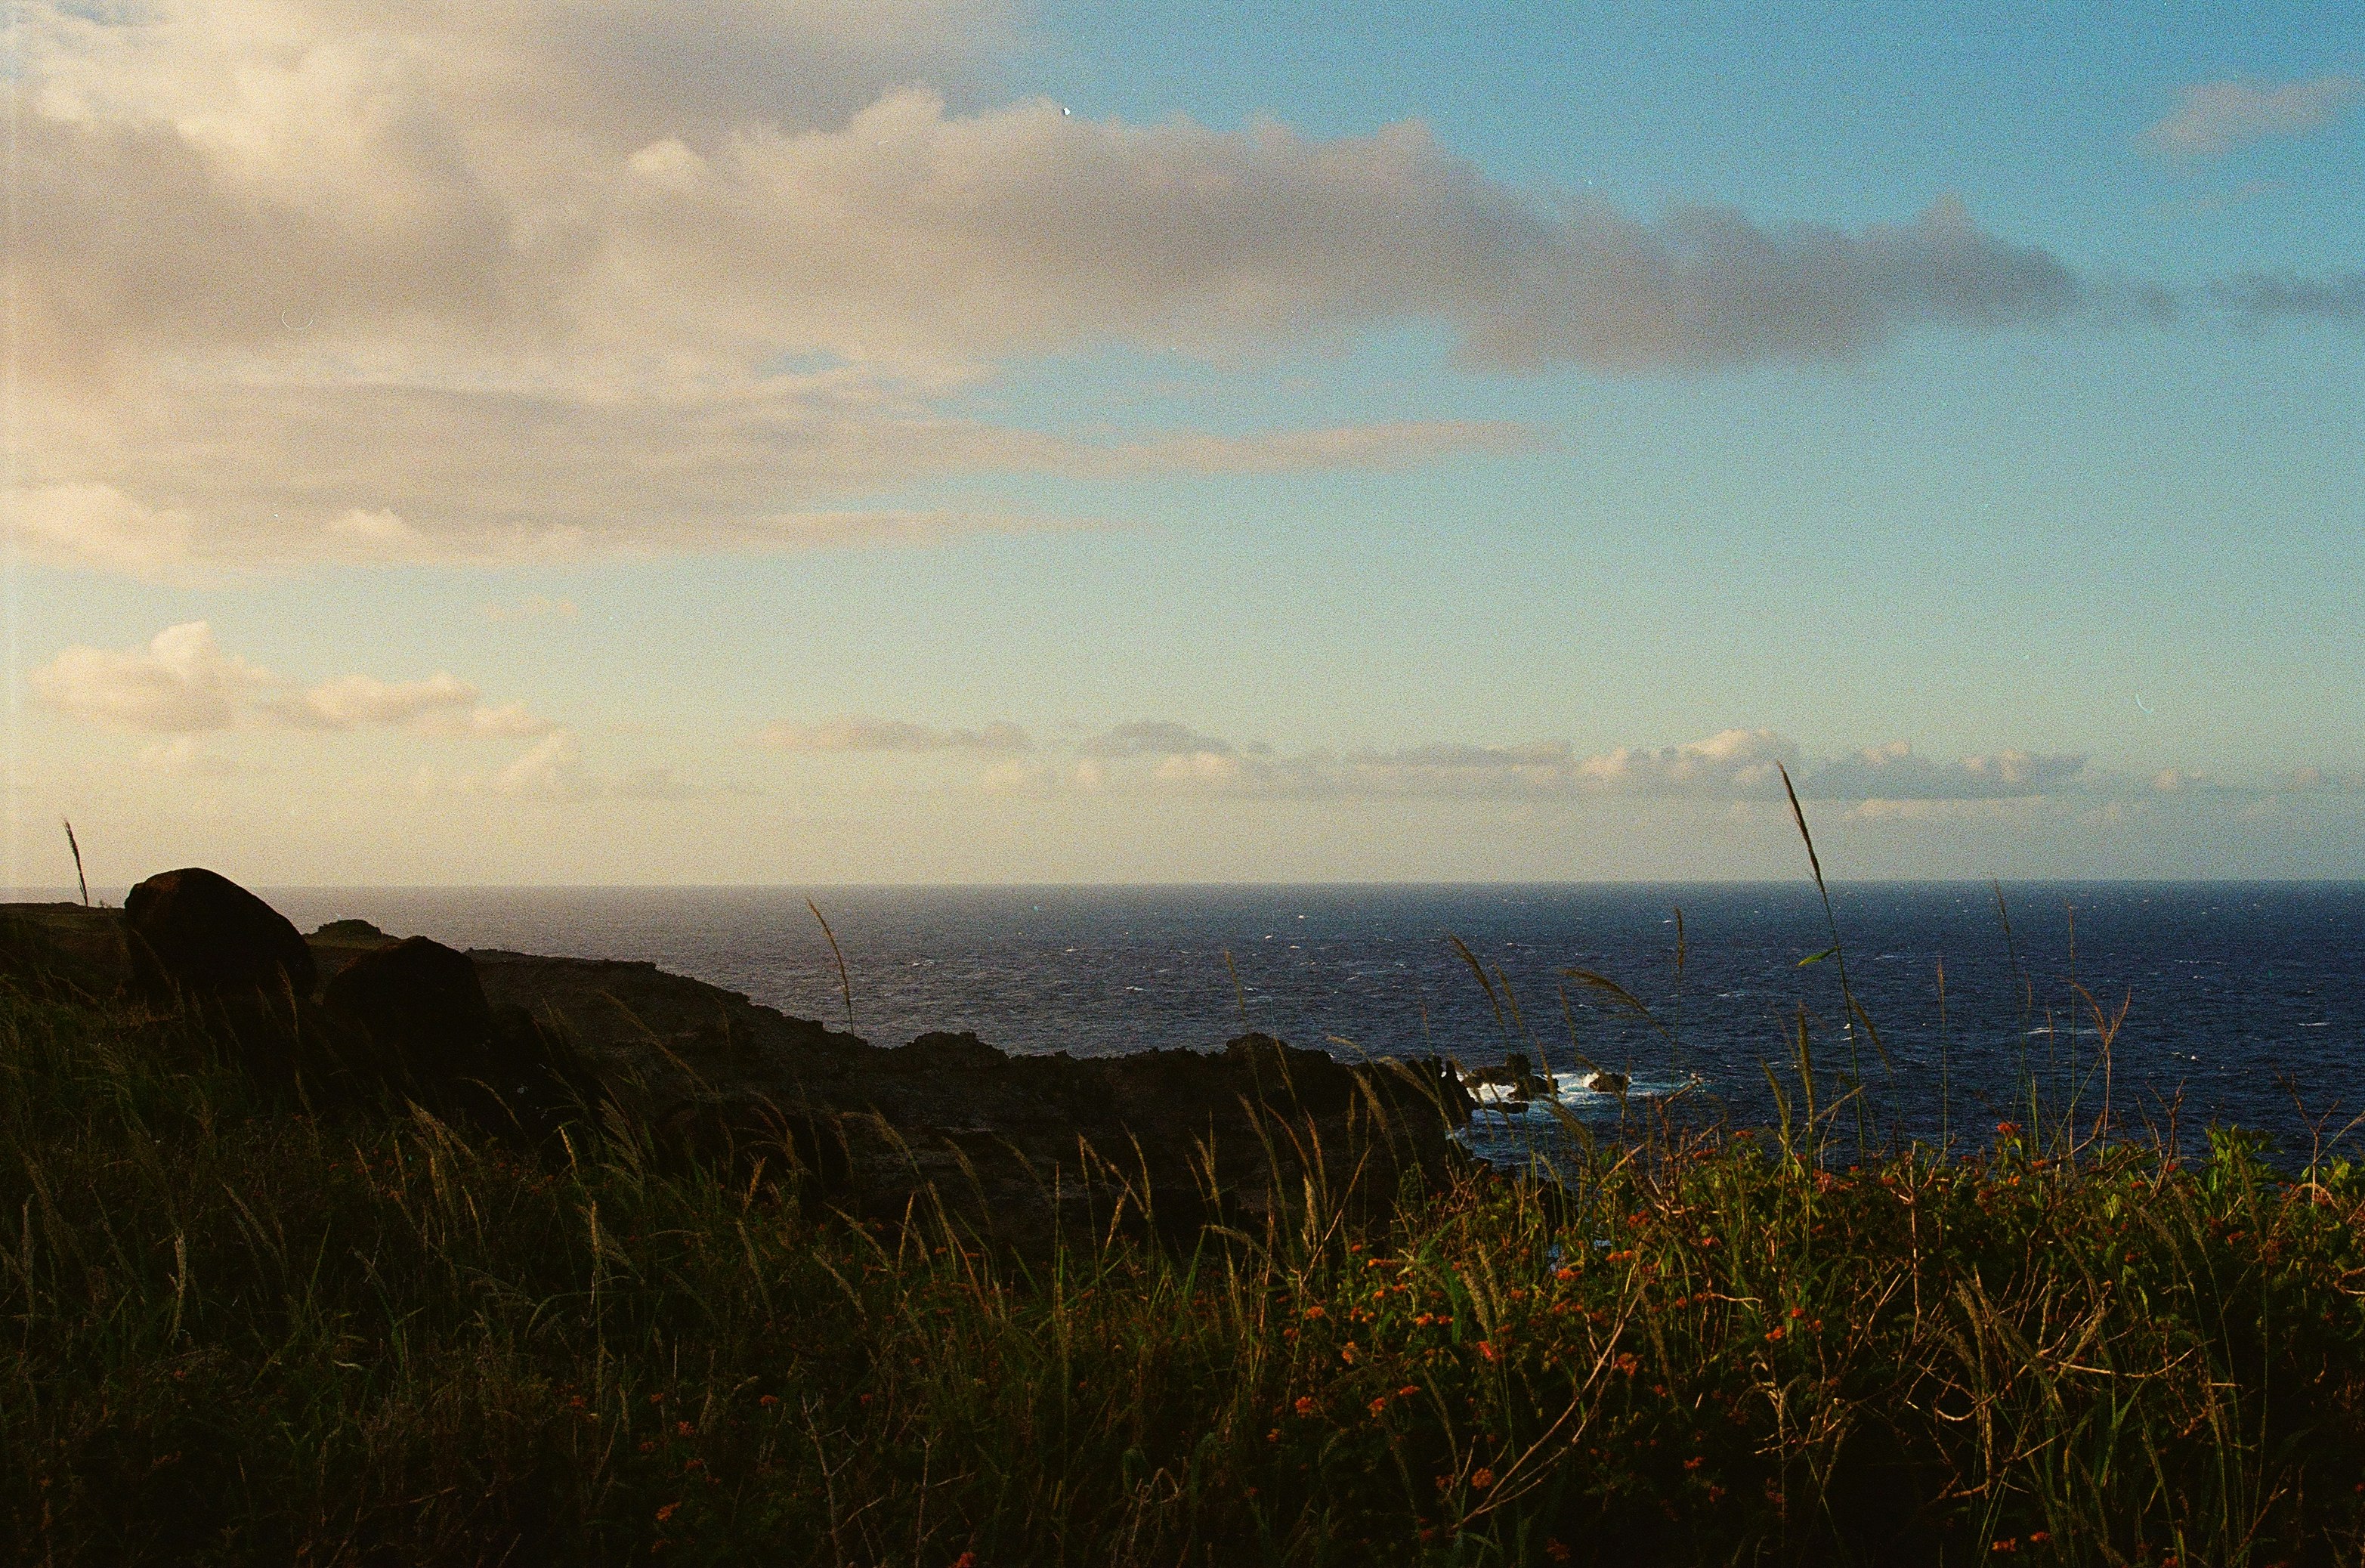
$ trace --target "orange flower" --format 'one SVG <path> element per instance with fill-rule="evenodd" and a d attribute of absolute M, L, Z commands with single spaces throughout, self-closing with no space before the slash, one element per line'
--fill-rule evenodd
<path fill-rule="evenodd" d="M 1311 1396 L 1301 1396 L 1296 1399 L 1294 1407 L 1296 1415 L 1302 1417 L 1311 1417 L 1317 1413 L 1317 1402 Z"/>
<path fill-rule="evenodd" d="M 666 1504 L 656 1511 L 656 1518 L 658 1523 L 664 1523 L 675 1514 L 679 1506 L 678 1502 Z"/>
<path fill-rule="evenodd" d="M 1481 1490 L 1490 1489 L 1496 1483 L 1496 1475 L 1490 1468 L 1482 1467 L 1473 1473 L 1471 1480 L 1474 1486 Z"/>
<path fill-rule="evenodd" d="M 1493 1363 L 1499 1359 L 1497 1351 L 1489 1340 L 1477 1341 L 1475 1348 L 1483 1359 Z"/>

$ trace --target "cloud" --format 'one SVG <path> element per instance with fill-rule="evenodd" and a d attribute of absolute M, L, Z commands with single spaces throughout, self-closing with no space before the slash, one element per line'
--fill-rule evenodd
<path fill-rule="evenodd" d="M 145 648 L 113 650 L 84 646 L 70 647 L 29 675 L 34 699 L 51 709 L 113 728 L 185 736 L 230 727 L 250 698 L 273 681 L 266 673 L 220 649 L 207 622 L 194 622 L 171 627 L 156 634 Z"/>
<path fill-rule="evenodd" d="M 2292 770 L 2283 781 L 2284 788 L 2294 794 L 2320 791 L 2365 791 L 2365 771 L 2346 771 L 2310 765 Z"/>
<path fill-rule="evenodd" d="M 1109 476 L 1170 472 L 1216 475 L 1277 475 L 1350 467 L 1387 470 L 1417 465 L 1461 454 L 1511 454 L 1545 449 L 1551 442 L 1541 431 L 1524 424 L 1497 420 L 1431 420 L 1222 436 L 1202 431 L 1179 431 L 1126 444 L 1044 452 L 1042 467 L 1089 476 Z"/>
<path fill-rule="evenodd" d="M 480 689 L 443 672 L 423 681 L 388 683 L 358 674 L 332 680 L 274 699 L 263 706 L 272 716 L 298 728 L 346 731 L 370 725 L 399 727 L 425 734 L 451 737 L 520 738 L 545 734 L 555 727 L 515 703 L 489 708 L 479 703 Z"/>
<path fill-rule="evenodd" d="M 2088 785 L 2084 757 L 2010 750 L 1938 762 L 1915 756 L 1906 743 L 1897 742 L 1821 762 L 1806 761 L 1796 743 L 1768 728 L 1731 728 L 1692 742 L 1660 747 L 1623 747 L 1583 756 L 1564 740 L 1496 745 L 1438 744 L 1395 749 L 1278 751 L 1267 745 L 1239 744 L 1170 721 L 1139 721 L 1093 734 L 1075 746 L 1073 764 L 997 769 L 987 782 L 998 791 L 1068 784 L 1091 791 L 1127 789 L 1194 789 L 1257 796 L 1304 798 L 1557 800 L 1672 797 L 1728 801 L 1780 801 L 1782 767 L 1788 766 L 1801 798 L 1851 801 L 1921 802 L 2012 801 L 2083 790 Z"/>
<path fill-rule="evenodd" d="M 2365 95 L 2365 81 L 2345 74 L 2329 74 L 2307 80 L 2281 83 L 2228 80 L 2189 85 L 2179 91 L 2175 109 L 2142 132 L 2142 140 L 2158 151 L 2186 157 L 2214 158 L 2271 137 L 2298 135 L 2322 129 Z"/>
<path fill-rule="evenodd" d="M 2245 274 L 2212 282 L 2207 292 L 2212 304 L 2236 316 L 2256 322 L 2292 318 L 2315 319 L 2353 324 L 2365 322 L 2365 274 L 2353 272 L 2315 278 L 2292 274 Z"/>
<path fill-rule="evenodd" d="M 458 738 L 522 738 L 546 734 L 555 727 L 517 704 L 486 707 L 477 688 L 445 672 L 417 682 L 387 682 L 357 674 L 302 688 L 220 649 L 207 622 L 193 622 L 163 630 L 143 648 L 117 650 L 71 646 L 28 677 L 35 699 L 45 706 L 109 727 L 185 737 L 261 721 L 303 730 L 346 731 L 371 726 L 399 728 L 424 735 Z"/>
<path fill-rule="evenodd" d="M 581 778 L 579 748 L 571 734 L 562 730 L 552 734 L 493 775 L 489 784 L 493 792 L 503 795 L 572 799 L 586 792 Z"/>
<path fill-rule="evenodd" d="M 1939 763 L 1912 754 L 1910 745 L 1900 740 L 1832 760 L 1805 772 L 1796 782 L 1800 797 L 1835 800 L 1935 801 L 1999 800 L 2055 793 L 2076 785 L 2088 761 L 2082 755 L 2034 754 L 2015 749 Z"/>
<path fill-rule="evenodd" d="M 488 794 L 504 799 L 564 803 L 611 801 L 655 802 L 691 799 L 702 792 L 683 781 L 670 767 L 648 767 L 613 775 L 587 767 L 578 743 L 570 731 L 556 728 L 489 776 L 471 771 L 445 778 L 424 768 L 412 778 L 412 792 L 425 797 L 447 791 L 461 795 Z"/>
<path fill-rule="evenodd" d="M 353 9 L 342 0 L 163 0 L 133 9 L 31 0 L 20 8 L 17 168 L 28 224 L 6 259 L 23 375 L 17 530 L 46 558 L 146 576 L 329 562 L 512 562 L 920 538 L 1043 522 L 987 509 L 883 507 L 878 495 L 1009 470 L 1095 477 L 1390 466 L 1534 445 L 1521 426 L 1435 419 L 1227 434 L 1153 431 L 1117 443 L 996 424 L 957 401 L 1014 357 L 1120 345 L 1234 358 L 1422 321 L 1444 328 L 1466 364 L 1511 373 L 1571 364 L 1615 373 L 1849 361 L 1922 327 L 1988 330 L 2057 322 L 2080 305 L 2082 283 L 2055 256 L 1990 235 L 1950 200 L 1899 222 L 1857 228 L 1764 224 L 1708 206 L 1640 217 L 1589 196 L 1496 182 L 1413 122 L 1359 136 L 1078 118 L 1042 100 L 981 107 L 982 63 L 1015 27 L 1003 5 L 842 0 L 793 7 L 741 0 Z"/>
<path fill-rule="evenodd" d="M 133 576 L 152 577 L 189 566 L 196 554 L 196 523 L 189 512 L 176 509 L 157 510 L 135 500 L 109 483 L 65 482 L 0 493 L 17 535 L 32 557 L 47 563 L 92 566 Z"/>
<path fill-rule="evenodd" d="M 975 730 L 936 728 L 912 722 L 847 715 L 807 726 L 777 722 L 761 732 L 760 744 L 778 750 L 828 753 L 960 751 L 1005 754 L 1028 751 L 1033 744 L 1026 731 L 1012 723 L 996 722 Z"/>
<path fill-rule="evenodd" d="M 1844 820 L 1858 823 L 1959 823 L 1967 822 L 2020 820 L 2048 806 L 2048 800 L 2041 794 L 1995 798 L 1868 798 L 1855 801 L 1844 812 Z M 2118 801 L 2106 802 L 2105 811 L 2118 806 Z"/>
<path fill-rule="evenodd" d="M 1119 724 L 1088 738 L 1079 748 L 1084 756 L 1104 758 L 1143 756 L 1164 757 L 1197 755 L 1230 755 L 1234 749 L 1227 742 L 1200 734 L 1184 725 L 1171 722 L 1145 720 Z"/>
<path fill-rule="evenodd" d="M 1797 746 L 1770 729 L 1727 729 L 1699 741 L 1653 750 L 1621 748 L 1575 762 L 1572 774 L 1588 790 L 1629 793 L 1763 793 L 1778 788 L 1778 766 L 1796 759 Z"/>

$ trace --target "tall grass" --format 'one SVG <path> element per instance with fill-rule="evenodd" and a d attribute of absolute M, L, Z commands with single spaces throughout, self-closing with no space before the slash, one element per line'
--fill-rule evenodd
<path fill-rule="evenodd" d="M 2165 1145 L 2051 1139 L 2009 1122 L 1966 1159 L 1911 1147 L 1840 1165 L 1842 1103 L 1804 1105 L 1766 1132 L 1649 1128 L 1578 1144 L 1557 1186 L 1468 1170 L 1360 1221 L 1309 1182 L 1257 1234 L 1211 1232 L 1187 1247 L 1114 1231 L 1032 1259 L 1001 1256 L 924 1205 L 882 1227 L 810 1209 L 791 1182 L 669 1167 L 622 1125 L 533 1156 L 411 1114 L 331 1123 L 262 1102 L 191 1022 L 0 997 L 0 1559 L 53 1563 L 753 1562 L 829 1564 L 1537 1562 L 2350 1562 L 2365 1538 L 2365 1182 L 2336 1160 L 2283 1177 L 2230 1132 L 2190 1162 Z"/>

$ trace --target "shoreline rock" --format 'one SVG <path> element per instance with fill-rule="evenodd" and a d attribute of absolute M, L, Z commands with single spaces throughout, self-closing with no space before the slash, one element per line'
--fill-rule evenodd
<path fill-rule="evenodd" d="M 569 1103 L 644 1135 L 657 1158 L 717 1169 L 736 1182 L 794 1168 L 807 1205 L 891 1223 L 939 1211 L 994 1240 L 1035 1251 L 1057 1233 L 1153 1228 L 1186 1241 L 1212 1223 L 1250 1232 L 1295 1220 L 1306 1201 L 1368 1213 L 1393 1205 L 1405 1174 L 1438 1174 L 1466 1159 L 1450 1136 L 1473 1106 L 1457 1070 L 1442 1058 L 1349 1063 L 1261 1035 L 1241 1035 L 1216 1051 L 1162 1049 L 1104 1058 L 1008 1054 L 970 1034 L 931 1033 L 886 1047 L 645 962 L 564 958 L 398 940 L 361 921 L 338 921 L 304 941 L 323 1001 L 302 995 L 295 1035 L 312 1033 L 347 1075 L 541 1137 L 560 1125 Z M 122 913 L 65 906 L 0 906 L 0 975 L 42 975 L 84 995 L 161 999 L 143 989 Z M 259 921 L 248 923 L 265 953 L 277 938 Z M 263 1075 L 279 1070 L 264 1052 L 248 1062 Z M 491 1093 L 490 1104 L 459 1092 L 465 1082 Z"/>

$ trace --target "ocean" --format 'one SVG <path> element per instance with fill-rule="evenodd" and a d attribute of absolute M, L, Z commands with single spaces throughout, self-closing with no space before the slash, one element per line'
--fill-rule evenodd
<path fill-rule="evenodd" d="M 1009 1051 L 1101 1055 L 1159 1047 L 1211 1047 L 1249 1028 L 1346 1054 L 1443 1053 L 1477 1066 L 1518 1050 L 1559 1075 L 1568 1110 L 1606 1127 L 1640 1103 L 1583 1089 L 1589 1065 L 1629 1074 L 1636 1094 L 1681 1093 L 1681 1114 L 1764 1124 L 1780 1114 L 1774 1081 L 1798 1107 L 1797 1040 L 1802 1011 L 1821 1103 L 1841 1092 L 1852 1052 L 1877 1128 L 1985 1140 L 1998 1120 L 2027 1121 L 2027 1093 L 2089 1120 L 2109 1100 L 2122 1126 L 2194 1131 L 2215 1120 L 2268 1130 L 2295 1158 L 2365 1108 L 2365 887 L 2354 884 L 1848 884 L 1833 888 L 1833 923 L 1811 884 L 1020 888 L 265 890 L 305 929 L 348 915 L 460 946 L 652 961 L 795 1014 L 846 1025 L 877 1044 L 898 1044 L 928 1030 L 970 1031 Z M 1499 1130 L 1516 1139 L 1546 1124 L 1542 1112 L 1506 1107 Z M 845 958 L 846 989 L 807 897 L 827 919 Z M 1456 938 L 1495 982 L 1482 987 Z M 1599 975 L 1633 1000 L 1570 975 Z"/>

